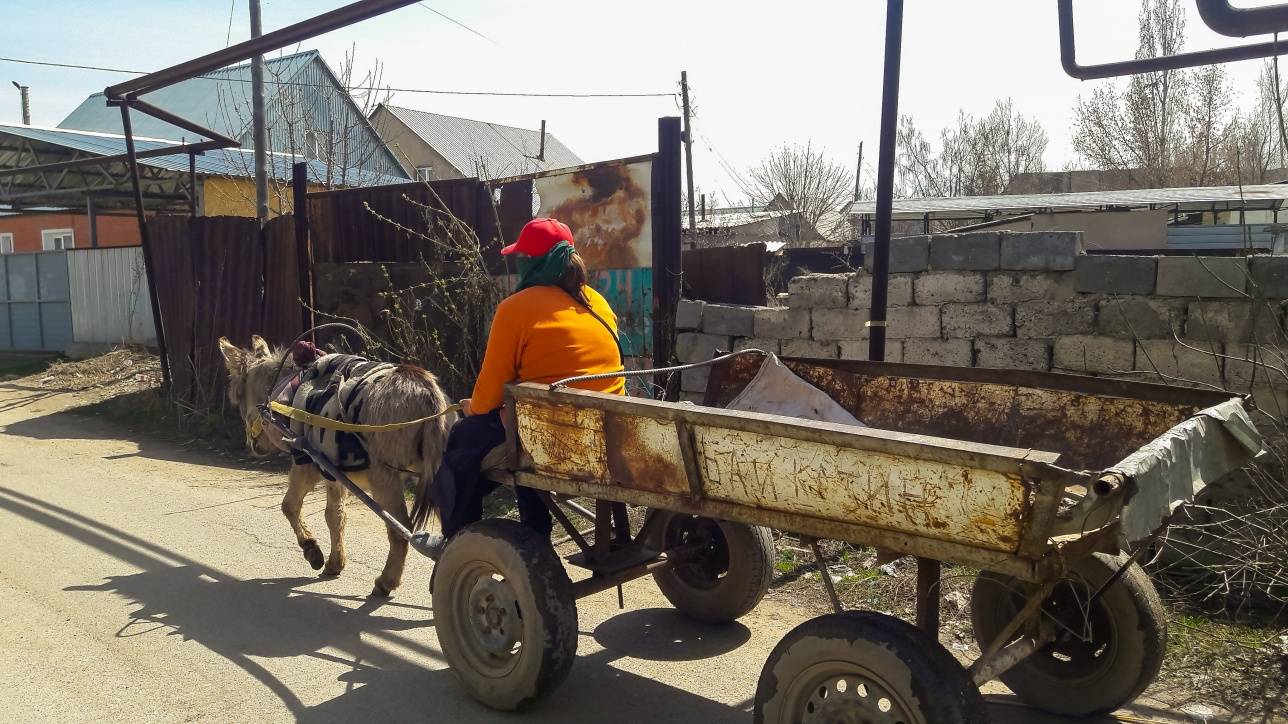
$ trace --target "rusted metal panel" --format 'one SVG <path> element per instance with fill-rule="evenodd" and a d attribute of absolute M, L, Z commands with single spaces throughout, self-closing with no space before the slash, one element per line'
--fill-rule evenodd
<path fill-rule="evenodd" d="M 786 360 L 789 368 L 828 394 L 859 419 L 874 427 L 1009 447 L 1060 451 L 1060 464 L 1069 468 L 1104 469 L 1204 407 L 1224 401 L 1229 394 L 1060 374 L 878 363 L 812 360 Z M 712 372 L 706 403 L 719 407 L 739 392 L 758 370 L 762 357 L 748 354 L 717 366 Z"/>
<path fill-rule="evenodd" d="M 516 412 L 519 436 L 525 451 L 531 458 L 534 470 L 575 480 L 603 482 L 609 480 L 609 466 L 605 453 L 604 413 L 600 410 L 566 404 L 548 404 L 538 401 L 519 399 L 517 403 Z"/>
<path fill-rule="evenodd" d="M 998 551 L 1015 552 L 1024 529 L 1029 490 L 1019 476 L 832 445 L 794 440 L 771 434 L 752 433 L 709 426 L 694 427 L 695 445 L 703 477 L 704 496 L 729 502 L 819 518 L 840 520 L 967 544 Z"/>
<path fill-rule="evenodd" d="M 606 412 L 604 419 L 604 440 L 608 479 L 623 486 L 674 494 L 688 494 L 689 490 L 683 455 L 674 423 L 641 416 Z"/>

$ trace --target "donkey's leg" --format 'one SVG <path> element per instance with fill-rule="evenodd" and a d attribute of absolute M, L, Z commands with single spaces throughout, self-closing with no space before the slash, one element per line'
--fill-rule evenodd
<path fill-rule="evenodd" d="M 373 496 L 383 508 L 405 527 L 410 528 L 410 520 L 403 492 L 403 481 L 398 475 L 378 465 L 372 465 L 370 478 Z M 387 596 L 400 585 L 409 543 L 390 528 L 386 527 L 390 547 L 383 571 L 376 581 L 371 596 Z"/>
<path fill-rule="evenodd" d="M 339 575 L 344 568 L 347 560 L 344 542 L 344 530 L 346 519 L 346 514 L 344 506 L 347 495 L 346 489 L 338 482 L 329 482 L 327 486 L 327 500 L 325 514 L 330 536 L 331 548 L 323 573 L 327 575 Z"/>
<path fill-rule="evenodd" d="M 303 465 L 293 464 L 288 474 L 288 487 L 281 504 L 281 510 L 288 520 L 306 559 L 314 570 L 322 568 L 324 561 L 322 552 L 313 535 L 302 519 L 301 512 L 305 495 L 313 489 L 321 476 L 316 467 L 311 464 Z"/>

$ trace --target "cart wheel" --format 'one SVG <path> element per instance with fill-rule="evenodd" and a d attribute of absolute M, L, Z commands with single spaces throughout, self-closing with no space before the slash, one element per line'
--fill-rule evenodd
<path fill-rule="evenodd" d="M 577 642 L 577 611 L 570 580 L 548 541 L 515 521 L 492 519 L 473 524 L 451 539 L 435 568 L 436 580 L 432 595 L 438 637 L 448 664 L 460 677 L 469 694 L 483 705 L 502 710 L 520 709 L 556 689 L 567 676 L 575 658 Z"/>
<path fill-rule="evenodd" d="M 1067 578 L 1061 581 L 1043 604 L 1042 612 L 1052 620 L 1061 637 L 998 677 L 1019 697 L 1037 708 L 1059 715 L 1082 716 L 1110 712 L 1134 700 L 1158 675 L 1166 647 L 1166 620 L 1160 597 L 1142 568 L 1134 562 L 1088 611 L 1085 606 L 1091 595 L 1123 565 L 1127 557 L 1095 554 L 1074 563 Z M 1013 577 L 985 571 L 979 575 L 972 591 L 971 610 L 974 635 L 983 649 L 1024 606 L 1024 589 Z"/>
<path fill-rule="evenodd" d="M 779 642 L 762 668 L 754 700 L 755 724 L 797 724 L 846 722 L 870 722 L 874 724 L 983 724 L 989 721 L 981 694 L 961 665 L 935 639 L 907 622 L 883 614 L 856 611 L 820 616 L 798 626 Z"/>
<path fill-rule="evenodd" d="M 666 549 L 698 540 L 706 540 L 706 545 L 696 552 L 686 555 L 672 566 L 654 573 L 653 577 L 662 593 L 679 612 L 691 618 L 708 623 L 728 623 L 746 614 L 757 605 L 767 590 L 772 574 L 773 544 L 768 528 L 675 513 L 658 512 L 669 517 L 662 525 L 661 546 Z"/>

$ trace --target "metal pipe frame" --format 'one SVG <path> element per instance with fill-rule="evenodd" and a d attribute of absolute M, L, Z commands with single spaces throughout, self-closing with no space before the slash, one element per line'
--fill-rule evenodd
<path fill-rule="evenodd" d="M 162 382 L 162 386 L 167 389 L 171 386 L 171 374 L 163 324 L 155 282 L 156 268 L 152 257 L 144 206 L 141 182 L 131 125 L 130 110 L 128 106 L 121 106 L 121 113 L 131 180 L 133 188 L 137 222 L 139 227 L 141 247 L 148 283 L 148 288 L 159 354 Z"/>
<path fill-rule="evenodd" d="M 1232 37 L 1244 37 L 1267 34 L 1288 30 L 1288 4 L 1283 4 L 1254 8 L 1237 8 L 1231 5 L 1228 0 L 1196 0 L 1198 12 L 1204 23 L 1215 32 Z"/>
<path fill-rule="evenodd" d="M 1170 56 L 1107 63 L 1083 66 L 1077 63 L 1072 0 L 1058 0 L 1059 34 L 1062 66 L 1069 76 L 1082 80 L 1088 80 L 1162 71 L 1243 60 L 1271 57 L 1279 53 L 1279 44 L 1273 41 L 1254 44 L 1187 53 Z M 1256 13 L 1273 10 L 1263 17 L 1279 20 L 1279 14 L 1288 14 L 1288 6 L 1276 6 L 1246 10 L 1229 7 L 1225 0 L 1205 4 L 1222 6 L 1235 13 Z M 1247 16 L 1241 16 L 1228 27 L 1242 29 L 1242 24 L 1247 22 Z M 1260 33 L 1273 32 L 1272 28 L 1262 28 Z M 1199 2 L 1201 12 L 1205 3 Z"/>

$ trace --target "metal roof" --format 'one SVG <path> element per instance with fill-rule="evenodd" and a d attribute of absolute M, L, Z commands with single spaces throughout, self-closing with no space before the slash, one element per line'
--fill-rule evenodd
<path fill-rule="evenodd" d="M 893 200 L 893 214 L 895 219 L 922 219 L 926 214 L 933 218 L 967 219 L 1000 213 L 1026 213 L 1061 210 L 1081 210 L 1112 207 L 1121 208 L 1160 207 L 1170 209 L 1198 211 L 1211 209 L 1215 203 L 1221 208 L 1278 209 L 1288 197 L 1288 185 L 1280 184 L 1174 188 L 1040 194 L 1001 195 L 945 198 L 940 197 Z M 876 211 L 875 200 L 853 202 L 850 208 L 851 215 L 874 216 Z"/>
<path fill-rule="evenodd" d="M 381 104 L 386 110 L 437 152 L 464 176 L 476 176 L 483 179 L 493 179 L 582 165 L 584 161 L 551 134 L 546 134 L 544 161 L 536 160 L 541 144 L 540 130 L 530 130 Z"/>
<path fill-rule="evenodd" d="M 232 138 L 239 138 L 246 132 L 249 125 L 251 98 L 250 67 L 249 63 L 226 68 L 149 93 L 145 98 L 149 103 Z M 123 132 L 119 108 L 106 106 L 104 93 L 95 93 L 87 98 L 59 124 L 58 128 L 119 134 Z M 277 92 L 278 83 L 288 81 L 312 61 L 321 58 L 317 50 L 310 50 L 265 61 L 265 98 L 272 98 Z M 142 113 L 132 113 L 132 129 L 137 135 L 181 139 L 185 136 L 193 142 L 192 133 Z"/>

